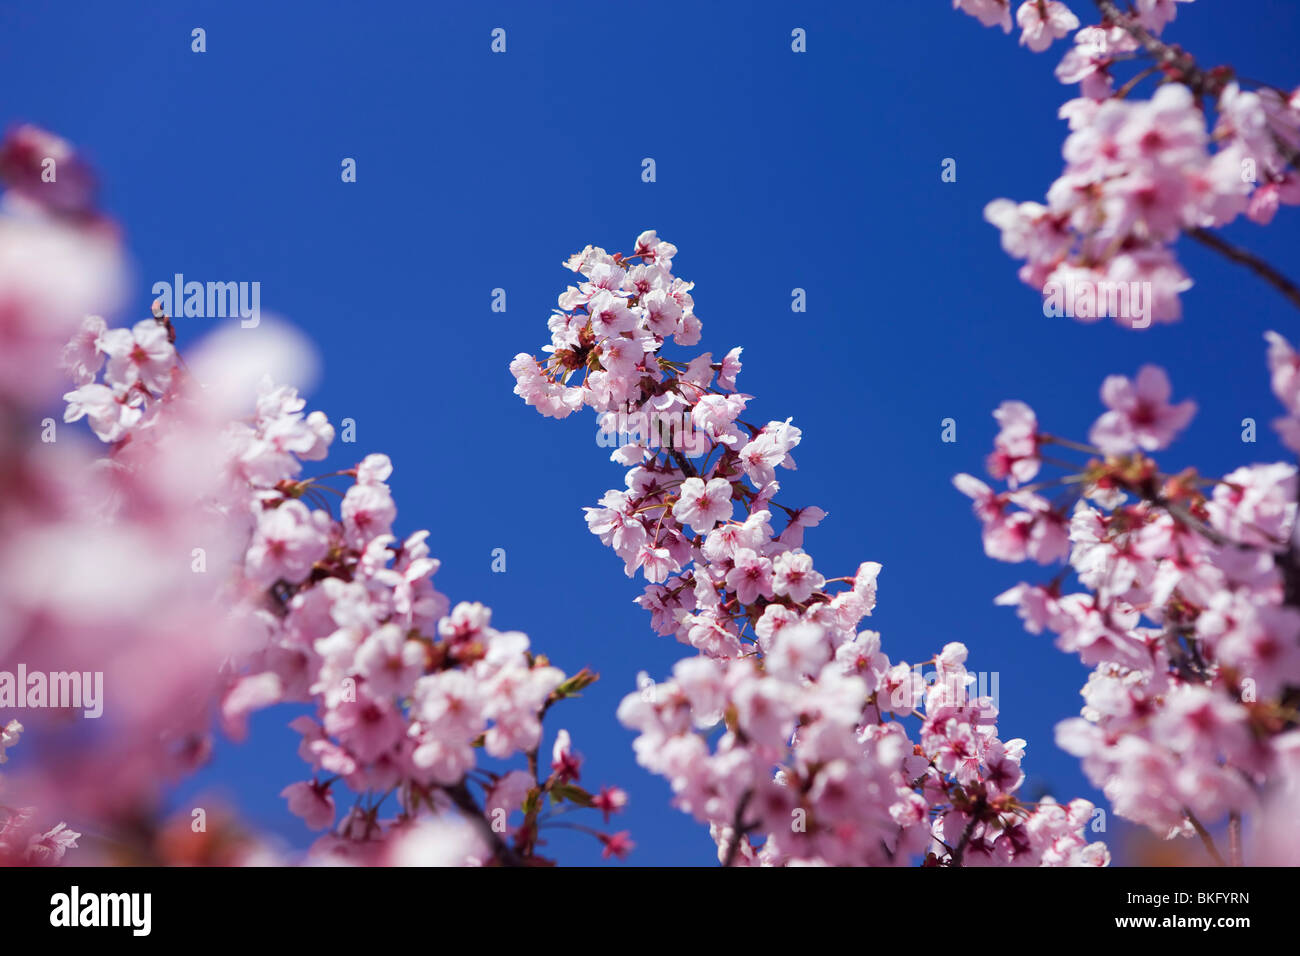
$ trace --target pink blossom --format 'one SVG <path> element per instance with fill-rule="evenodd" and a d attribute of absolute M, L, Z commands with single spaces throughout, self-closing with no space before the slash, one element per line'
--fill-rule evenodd
<path fill-rule="evenodd" d="M 558 733 L 552 749 L 552 771 L 561 782 L 579 779 L 580 774 L 581 756 L 573 751 L 569 734 L 566 730 L 561 729 Z"/>
<path fill-rule="evenodd" d="M 717 523 L 730 517 L 732 510 L 730 482 L 722 478 L 712 478 L 707 483 L 699 477 L 688 477 L 682 483 L 678 500 L 672 507 L 674 519 L 688 526 L 698 534 L 709 533 Z"/>
<path fill-rule="evenodd" d="M 1041 52 L 1047 49 L 1055 39 L 1061 38 L 1079 27 L 1079 20 L 1065 5 L 1057 0 L 1027 0 L 1017 9 L 1016 22 L 1022 28 L 1021 44 L 1026 45 L 1034 52 Z"/>
<path fill-rule="evenodd" d="M 936 657 L 943 676 L 963 693 L 927 692 L 923 677 L 906 663 L 893 664 L 880 648 L 880 634 L 856 628 L 875 607 L 880 563 L 862 562 L 854 575 L 827 581 L 802 548 L 804 528 L 819 525 L 826 512 L 779 503 L 776 467 L 794 468 L 791 452 L 802 436 L 789 422 L 773 421 L 756 431 L 738 420 L 750 396 L 702 393 L 716 369 L 707 353 L 662 363 L 658 338 L 646 347 L 645 369 L 658 369 L 663 377 L 589 376 L 579 394 L 599 415 L 611 412 L 611 404 L 688 411 L 704 442 L 699 472 L 662 448 L 627 458 L 626 488 L 609 492 L 587 514 L 589 528 L 622 557 L 629 575 L 639 570 L 648 583 L 638 603 L 651 612 L 653 628 L 698 650 L 700 656 L 677 663 L 669 680 L 655 685 L 643 676 L 618 709 L 619 720 L 639 733 L 633 746 L 639 763 L 670 781 L 677 806 L 709 826 L 722 860 L 744 865 L 818 864 L 887 865 L 923 853 L 931 842 L 931 817 L 965 827 L 960 812 L 947 810 L 950 785 L 1016 788 L 1023 741 L 992 745 L 993 702 L 968 699 L 965 647 L 952 641 Z M 970 857 L 1004 863 L 1078 865 L 1107 862 L 1103 846 L 1090 846 L 1077 832 L 1087 821 L 1063 812 L 1050 820 L 1038 811 L 1027 815 L 1034 828 L 1011 816 L 983 822 Z M 1069 551 L 1067 523 L 1046 500 L 1022 490 L 1002 497 L 970 477 L 957 482 L 973 495 L 981 519 L 1015 541 L 1016 556 L 1052 561 Z M 579 310 L 594 284 L 615 278 L 611 264 L 624 260 L 590 246 L 567 263 L 589 279 L 561 298 L 561 309 Z M 1002 441 L 1025 475 L 1036 458 L 1037 422 L 1013 408 Z M 628 271 L 619 287 L 687 289 L 657 260 L 658 273 Z M 556 352 L 575 347 L 568 331 L 583 320 L 579 311 L 549 323 Z M 568 375 L 557 362 L 525 389 L 525 402 Z M 683 331 L 674 334 L 678 345 L 692 345 L 700 335 L 683 290 Z M 661 322 L 642 299 L 628 306 L 638 329 Z M 960 832 L 932 851 L 951 865 Z M 553 760 L 553 772 L 566 774 L 567 734 Z M 759 839 L 735 834 L 735 821 L 743 812 Z M 807 830 L 789 826 L 795 809 L 805 809 L 812 824 Z M 902 723 L 923 720 L 920 745 L 913 743 Z M 778 535 L 771 517 L 778 508 L 788 519 Z M 724 359 L 718 385 L 734 388 Z"/>
<path fill-rule="evenodd" d="M 310 511 L 300 501 L 290 500 L 273 509 L 262 512 L 246 560 L 246 572 L 251 580 L 262 585 L 269 585 L 280 579 L 292 582 L 300 581 L 310 573 L 314 564 L 326 555 L 330 545 L 324 513 Z"/>
<path fill-rule="evenodd" d="M 612 834 L 600 834 L 599 838 L 603 845 L 602 858 L 608 859 L 612 856 L 623 860 L 635 848 L 635 844 L 630 838 L 630 832 L 625 830 Z"/>
<path fill-rule="evenodd" d="M 1038 452 L 1039 439 L 1037 429 L 1037 421 L 1033 410 L 1022 402 L 1008 401 L 1002 403 L 993 415 L 1001 427 L 995 442 L 995 451 L 988 459 L 988 472 L 995 478 L 1007 477 L 1010 488 L 1015 488 L 1018 484 L 1031 481 L 1039 471 L 1040 463 Z"/>
<path fill-rule="evenodd" d="M 726 580 L 727 587 L 735 591 L 742 604 L 751 604 L 760 596 L 770 597 L 773 593 L 773 567 L 771 561 L 747 548 L 738 548 L 732 558 L 733 568 L 727 573 Z"/>
<path fill-rule="evenodd" d="M 139 384 L 158 395 L 167 389 L 176 361 L 176 353 L 169 340 L 167 328 L 156 319 L 146 319 L 136 323 L 132 330 L 114 329 L 102 333 L 99 338 L 99 345 L 108 357 L 104 378 L 108 384 L 125 390 Z"/>
<path fill-rule="evenodd" d="M 609 821 L 610 816 L 614 813 L 620 812 L 627 803 L 628 799 L 626 792 L 619 787 L 601 787 L 599 792 L 593 799 L 593 805 L 602 812 L 605 822 Z"/>
<path fill-rule="evenodd" d="M 399 625 L 390 623 L 382 626 L 362 642 L 356 653 L 356 667 L 359 674 L 365 678 L 370 692 L 381 695 L 395 694 L 402 695 L 408 692 L 424 669 L 426 654 L 424 647 L 419 642 L 408 640 Z"/>
<path fill-rule="evenodd" d="M 116 442 L 125 437 L 143 416 L 143 406 L 137 401 L 133 401 L 130 393 L 116 392 L 104 384 L 90 383 L 62 396 L 68 404 L 64 416 L 65 422 L 75 422 L 85 417 L 98 438 L 106 442 Z"/>
<path fill-rule="evenodd" d="M 1146 365 L 1140 369 L 1135 381 L 1119 376 L 1108 376 L 1102 387 L 1102 400 L 1110 410 L 1099 418 L 1089 433 L 1089 440 L 1107 454 L 1117 455 L 1137 450 L 1155 451 L 1166 447 L 1188 423 L 1196 412 L 1196 405 L 1190 399 L 1172 406 L 1169 401 L 1172 390 L 1165 371 L 1157 366 Z"/>
<path fill-rule="evenodd" d="M 729 351 L 722 361 L 718 379 L 718 386 L 728 391 L 734 391 L 736 387 L 736 379 L 742 369 L 742 364 L 740 360 L 740 355 L 743 350 L 743 347 L 736 347 Z"/>
<path fill-rule="evenodd" d="M 961 10 L 978 19 L 985 26 L 1001 26 L 1005 32 L 1009 33 L 1012 27 L 1011 12 L 1011 0 L 953 0 L 953 8 Z"/>
<path fill-rule="evenodd" d="M 279 794 L 287 800 L 290 812 L 303 819 L 304 823 L 312 830 L 321 830 L 330 827 L 334 822 L 336 810 L 334 800 L 329 788 L 314 781 L 293 783 Z"/>
<path fill-rule="evenodd" d="M 65 345 L 60 362 L 60 367 L 66 371 L 75 384 L 84 385 L 94 381 L 105 361 L 105 350 L 103 346 L 103 337 L 107 331 L 107 325 L 101 316 L 87 316 L 75 335 Z"/>
<path fill-rule="evenodd" d="M 71 830 L 64 823 L 60 823 L 50 830 L 32 837 L 27 848 L 26 859 L 34 865 L 41 866 L 55 865 L 62 861 L 68 849 L 76 848 L 82 834 Z"/>
<path fill-rule="evenodd" d="M 377 536 L 389 534 L 396 516 L 396 506 L 387 487 L 380 483 L 354 484 L 345 495 L 341 508 L 347 539 L 354 546 L 361 545 Z"/>
<path fill-rule="evenodd" d="M 68 141 L 44 129 L 28 124 L 11 130 L 0 147 L 0 175 L 17 195 L 39 207 L 77 219 L 95 217 L 95 196 L 97 186 L 92 169 Z M 53 178 L 47 175 L 50 169 L 57 171 Z"/>
<path fill-rule="evenodd" d="M 1166 25 L 1175 19 L 1177 11 L 1175 4 L 1182 2 L 1192 2 L 1192 0 L 1136 0 L 1136 6 L 1139 22 L 1156 33 L 1161 32 Z"/>
<path fill-rule="evenodd" d="M 775 594 L 787 596 L 798 604 L 807 601 L 814 591 L 822 587 L 825 582 L 824 577 L 813 569 L 812 559 L 810 555 L 798 551 L 779 554 L 773 562 L 773 577 L 772 588 Z"/>

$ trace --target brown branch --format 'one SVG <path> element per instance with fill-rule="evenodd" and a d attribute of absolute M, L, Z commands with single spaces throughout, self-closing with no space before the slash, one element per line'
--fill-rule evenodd
<path fill-rule="evenodd" d="M 1200 68 L 1190 54 L 1166 44 L 1130 16 L 1118 8 L 1112 0 L 1094 0 L 1104 19 L 1124 30 L 1158 61 L 1159 66 L 1176 68 L 1183 83 L 1199 94 L 1209 93 L 1208 74 Z"/>
<path fill-rule="evenodd" d="M 670 451 L 670 457 L 680 470 L 688 477 L 698 477 L 698 472 L 688 459 L 678 451 L 674 449 Z"/>
<path fill-rule="evenodd" d="M 526 866 L 524 859 L 507 845 L 498 832 L 494 829 L 473 797 L 463 780 L 456 785 L 442 788 L 455 805 L 470 822 L 479 829 L 491 847 L 495 858 L 505 866 Z"/>
<path fill-rule="evenodd" d="M 1175 73 L 1174 77 L 1198 95 L 1211 96 L 1217 99 L 1227 75 L 1223 70 L 1206 71 L 1199 67 L 1194 57 L 1182 49 L 1166 44 L 1130 16 L 1122 12 L 1112 0 L 1094 0 L 1105 19 L 1125 30 L 1155 58 L 1159 67 Z M 1196 227 L 1186 230 L 1188 235 L 1234 262 L 1245 266 L 1277 289 L 1296 307 L 1300 309 L 1300 286 L 1252 252 L 1233 245 L 1207 229 Z M 1292 166 L 1300 166 L 1300 154 L 1271 129 L 1275 146 Z"/>
<path fill-rule="evenodd" d="M 1277 289 L 1296 307 L 1300 309 L 1300 286 L 1268 263 L 1249 251 L 1233 245 L 1207 229 L 1196 227 L 1185 231 L 1188 235 L 1232 261 L 1243 265 Z"/>
<path fill-rule="evenodd" d="M 1176 75 L 1171 77 L 1182 83 L 1199 95 L 1212 96 L 1216 100 L 1230 77 L 1236 76 L 1235 71 L 1223 68 L 1207 71 L 1200 67 L 1193 56 L 1180 48 L 1165 43 L 1130 16 L 1119 9 L 1112 0 L 1094 0 L 1105 20 L 1118 26 L 1139 42 L 1146 51 L 1156 59 L 1158 68 L 1176 71 Z M 1270 134 L 1275 146 L 1291 166 L 1300 167 L 1300 152 L 1270 127 Z M 1246 80 L 1256 85 L 1278 90 L 1277 86 Z M 1120 93 L 1128 92 L 1129 84 Z"/>
<path fill-rule="evenodd" d="M 957 846 L 952 850 L 951 859 L 951 867 L 961 868 L 965 851 L 972 836 L 975 825 L 979 822 L 979 815 L 973 814 L 964 829 Z"/>
<path fill-rule="evenodd" d="M 753 790 L 745 790 L 737 806 L 733 820 L 733 835 L 722 863 L 722 868 L 730 868 L 733 864 L 738 853 L 741 842 L 753 824 L 746 826 L 742 821 L 748 805 L 753 796 Z"/>
<path fill-rule="evenodd" d="M 1201 839 L 1206 848 L 1218 866 L 1223 866 L 1227 865 L 1214 843 L 1213 838 L 1188 807 L 1184 809 L 1185 815 Z"/>

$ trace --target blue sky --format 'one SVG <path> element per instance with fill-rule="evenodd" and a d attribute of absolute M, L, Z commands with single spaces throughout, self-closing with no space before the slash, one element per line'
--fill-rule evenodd
<path fill-rule="evenodd" d="M 246 2 L 11 5 L 0 38 L 1 121 L 40 123 L 81 145 L 102 174 L 105 206 L 123 222 L 138 267 L 133 319 L 146 314 L 150 285 L 180 272 L 190 279 L 260 281 L 263 308 L 285 315 L 317 343 L 325 370 L 310 405 L 356 421 L 358 441 L 331 461 L 380 450 L 394 458 L 400 532 L 429 527 L 443 593 L 492 605 L 498 625 L 524 630 L 560 667 L 599 669 L 602 681 L 548 716 L 548 734 L 565 725 L 586 757 L 584 782 L 625 786 L 637 864 L 713 863 L 706 831 L 668 805 L 668 786 L 638 768 L 613 711 L 641 669 L 661 677 L 687 649 L 652 632 L 617 558 L 587 532 L 580 509 L 622 482 L 589 417 L 545 421 L 513 395 L 508 360 L 545 343 L 545 319 L 570 276 L 559 262 L 588 242 L 623 250 L 647 227 L 681 247 L 674 271 L 693 282 L 707 350 L 745 346 L 742 382 L 758 418 L 793 418 L 805 437 L 782 496 L 830 512 L 806 543 L 824 573 L 845 574 L 867 559 L 883 562 L 877 626 L 893 659 L 922 660 L 953 639 L 969 645 L 971 670 L 999 672 L 1003 737 L 1026 736 L 1031 791 L 1099 797 L 1051 737 L 1054 724 L 1077 713 L 1085 670 L 991 600 L 1019 579 L 1044 580 L 1052 573 L 988 561 L 967 501 L 950 486 L 953 472 L 980 472 L 995 429 L 989 412 L 1004 398 L 1029 401 L 1047 430 L 1080 438 L 1098 413 L 1101 378 L 1156 361 L 1169 369 L 1177 397 L 1195 396 L 1202 411 L 1163 461 L 1219 475 L 1242 463 L 1286 457 L 1264 424 L 1278 413 L 1264 377 L 1264 330 L 1295 334 L 1296 315 L 1274 291 L 1185 240 L 1178 253 L 1196 281 L 1180 325 L 1137 332 L 1046 317 L 980 213 L 993 197 L 1040 200 L 1061 169 L 1059 104 L 1074 94 L 1051 77 L 1063 46 L 1036 56 L 939 0 L 718 4 L 667 1 L 649 5 L 575 3 L 315 3 L 308 7 Z M 1210 65 L 1227 61 L 1251 76 L 1293 85 L 1300 6 L 1286 0 L 1181 4 L 1169 35 Z M 177 797 L 222 791 L 257 825 L 301 846 L 312 838 L 276 794 L 303 774 L 284 708 L 257 715 L 249 744 L 220 746 L 215 763 Z M 1269 229 L 1236 223 L 1225 234 L 1285 267 L 1300 238 L 1295 212 L 1284 210 Z M 599 862 L 592 840 L 559 832 L 551 847 L 563 863 Z M 220 320 L 194 319 L 182 327 L 182 347 Z M 1262 423 L 1257 446 L 1240 443 L 1242 417 Z M 940 420 L 957 419 L 958 442 L 940 443 Z M 791 288 L 807 290 L 807 313 L 790 313 Z M 342 158 L 357 160 L 357 183 L 340 182 Z M 494 27 L 507 30 L 507 53 L 489 52 Z M 507 573 L 491 572 L 491 549 L 507 549 Z M 206 29 L 207 53 L 190 52 L 192 28 Z M 790 51 L 793 28 L 807 30 L 807 53 Z M 640 181 L 642 158 L 656 159 L 657 182 Z M 941 183 L 940 163 L 957 159 L 957 182 Z M 507 312 L 489 311 L 496 287 L 507 289 Z M 1088 21 L 1092 5 L 1069 2 Z"/>

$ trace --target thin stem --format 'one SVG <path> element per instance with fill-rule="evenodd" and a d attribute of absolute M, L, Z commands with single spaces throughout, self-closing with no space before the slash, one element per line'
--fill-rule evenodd
<path fill-rule="evenodd" d="M 1108 21 L 1118 26 L 1131 36 L 1156 59 L 1158 65 L 1173 67 L 1179 71 L 1183 82 L 1198 94 L 1206 92 L 1206 74 L 1197 65 L 1193 57 L 1185 52 L 1167 45 L 1130 16 L 1119 9 L 1112 0 L 1095 0 L 1097 7 Z"/>
<path fill-rule="evenodd" d="M 1100 449 L 1092 445 L 1082 443 L 1054 435 L 1040 434 L 1039 439 L 1042 444 L 1055 444 L 1072 450 L 1091 455 L 1100 456 L 1104 454 Z"/>
<path fill-rule="evenodd" d="M 467 819 L 480 831 L 491 847 L 496 859 L 508 866 L 522 866 L 525 862 L 515 851 L 508 847 L 498 832 L 494 829 L 473 797 L 464 781 L 453 786 L 442 789 Z"/>
<path fill-rule="evenodd" d="M 679 469 L 688 477 L 698 477 L 698 473 L 690 461 L 677 450 L 671 450 L 670 457 Z"/>
<path fill-rule="evenodd" d="M 737 806 L 733 820 L 733 835 L 722 864 L 722 868 L 728 868 L 732 866 L 738 853 L 741 841 L 745 836 L 748 828 L 742 822 L 745 811 L 753 795 L 753 790 L 747 790 L 742 796 Z"/>
<path fill-rule="evenodd" d="M 1200 68 L 1193 56 L 1180 48 L 1168 45 L 1145 28 L 1133 17 L 1122 12 L 1112 0 L 1094 0 L 1107 21 L 1117 25 L 1141 44 L 1156 60 L 1159 66 L 1177 72 L 1171 77 L 1182 83 L 1198 95 L 1211 96 L 1217 100 L 1222 91 L 1225 78 L 1218 70 L 1208 72 Z M 1300 152 L 1270 128 L 1270 133 L 1275 147 L 1291 166 L 1300 166 Z M 1272 86 L 1254 81 L 1259 86 Z"/>
<path fill-rule="evenodd" d="M 1160 70 L 1159 65 L 1153 65 L 1140 72 L 1134 76 L 1121 87 L 1114 95 L 1114 99 L 1124 99 L 1140 82 Z"/>
<path fill-rule="evenodd" d="M 1217 848 L 1211 835 L 1190 810 L 1184 807 L 1184 812 L 1210 854 L 1218 866 L 1223 866 L 1227 865 Z"/>
<path fill-rule="evenodd" d="M 971 818 L 964 829 L 958 845 L 952 850 L 951 857 L 951 865 L 957 868 L 961 868 L 964 853 L 972 836 L 974 828 L 979 820 L 978 813 L 972 813 Z"/>
<path fill-rule="evenodd" d="M 1279 291 L 1296 307 L 1300 309 L 1300 286 L 1269 264 L 1253 253 L 1226 241 L 1216 234 L 1200 227 L 1185 230 L 1189 236 L 1221 254 L 1232 261 L 1245 266 Z"/>

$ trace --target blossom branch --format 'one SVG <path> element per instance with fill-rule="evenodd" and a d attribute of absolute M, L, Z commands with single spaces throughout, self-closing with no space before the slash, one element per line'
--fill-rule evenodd
<path fill-rule="evenodd" d="M 722 868 L 730 868 L 736 859 L 742 840 L 746 840 L 747 834 L 754 824 L 743 824 L 744 815 L 753 795 L 753 789 L 747 789 L 737 804 L 732 826 L 733 833 L 722 862 Z"/>
<path fill-rule="evenodd" d="M 1186 234 L 1197 241 L 1219 253 L 1231 261 L 1245 266 L 1284 295 L 1295 307 L 1300 308 L 1300 286 L 1254 253 L 1228 242 L 1214 232 L 1201 227 L 1185 229 Z"/>
<path fill-rule="evenodd" d="M 524 859 L 508 846 L 480 808 L 464 781 L 455 785 L 442 788 L 455 805 L 486 841 L 491 848 L 495 859 L 508 866 L 526 866 Z"/>
<path fill-rule="evenodd" d="M 1226 866 L 1227 864 L 1217 848 L 1212 836 L 1189 808 L 1184 808 L 1185 816 L 1191 824 L 1209 853 L 1218 866 Z"/>

